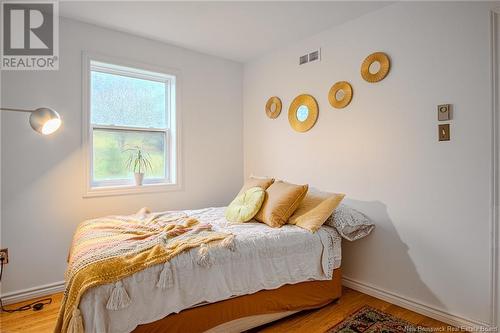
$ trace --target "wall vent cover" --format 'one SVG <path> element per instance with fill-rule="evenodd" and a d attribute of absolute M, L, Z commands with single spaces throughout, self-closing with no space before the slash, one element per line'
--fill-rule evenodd
<path fill-rule="evenodd" d="M 310 62 L 320 61 L 321 59 L 321 49 L 316 49 L 318 50 L 313 51 L 299 57 L 299 65 L 303 65 Z"/>
<path fill-rule="evenodd" d="M 304 55 L 299 57 L 299 65 L 302 65 L 307 63 L 308 62 L 309 62 L 308 58 L 308 54 Z"/>
<path fill-rule="evenodd" d="M 310 53 L 309 54 L 309 62 L 318 61 L 320 60 L 320 51 L 319 49 Z"/>

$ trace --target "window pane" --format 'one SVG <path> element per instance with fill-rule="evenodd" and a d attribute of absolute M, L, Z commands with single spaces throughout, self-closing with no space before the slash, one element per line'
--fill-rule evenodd
<path fill-rule="evenodd" d="M 91 71 L 91 120 L 92 124 L 125 126 L 162 128 L 166 128 L 166 117 L 165 113 L 166 103 L 166 84 L 162 82 L 153 81 L 106 73 Z"/>
<path fill-rule="evenodd" d="M 120 130 L 114 130 L 94 129 L 93 134 L 93 180 L 96 181 L 126 179 L 133 179 L 133 171 L 127 169 L 127 163 L 130 153 L 124 150 L 137 146 L 142 147 L 143 151 L 146 152 L 149 157 L 152 166 L 152 170 L 145 170 L 145 179 L 165 178 L 165 137 L 163 132 L 126 131 Z"/>

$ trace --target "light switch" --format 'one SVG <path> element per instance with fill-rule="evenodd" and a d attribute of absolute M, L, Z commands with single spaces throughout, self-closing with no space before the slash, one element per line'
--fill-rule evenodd
<path fill-rule="evenodd" d="M 438 125 L 438 132 L 439 130 L 438 138 L 439 136 L 439 141 L 450 141 L 450 124 L 440 124 L 442 125 Z"/>
<path fill-rule="evenodd" d="M 451 104 L 442 104 L 444 105 L 439 105 L 437 106 L 438 116 L 438 121 L 444 121 L 451 120 Z"/>

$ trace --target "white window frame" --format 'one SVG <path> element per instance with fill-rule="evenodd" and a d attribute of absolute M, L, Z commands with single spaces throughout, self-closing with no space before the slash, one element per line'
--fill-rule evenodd
<path fill-rule="evenodd" d="M 178 71 L 171 69 L 159 69 L 152 66 L 133 62 L 111 57 L 84 52 L 82 57 L 83 99 L 82 103 L 83 113 L 83 146 L 85 165 L 85 173 L 84 177 L 85 185 L 84 197 L 105 196 L 146 193 L 177 190 L 181 190 L 180 174 L 181 170 L 180 155 L 180 130 L 179 76 Z M 165 82 L 167 91 L 166 128 L 148 128 L 108 125 L 97 125 L 91 123 L 91 73 L 94 70 L 107 73 L 156 81 Z M 93 182 L 93 131 L 98 129 L 125 131 L 158 132 L 164 133 L 165 139 L 166 173 L 164 179 L 145 179 L 143 186 L 136 186 L 132 180 L 109 180 Z"/>

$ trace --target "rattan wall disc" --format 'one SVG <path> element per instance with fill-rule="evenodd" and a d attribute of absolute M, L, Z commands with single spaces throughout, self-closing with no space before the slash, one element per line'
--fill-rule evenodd
<path fill-rule="evenodd" d="M 318 106 L 317 102 L 313 96 L 305 94 L 303 94 L 296 97 L 292 102 L 289 108 L 288 117 L 291 127 L 295 130 L 299 132 L 305 132 L 312 128 L 316 122 L 318 117 Z"/>
<path fill-rule="evenodd" d="M 278 117 L 281 111 L 282 107 L 282 103 L 279 97 L 274 96 L 269 98 L 267 102 L 265 107 L 266 113 L 269 118 L 273 119 Z"/>
<path fill-rule="evenodd" d="M 328 95 L 328 99 L 331 105 L 335 108 L 340 109 L 345 107 L 351 102 L 353 94 L 352 86 L 346 81 L 339 81 L 332 86 L 330 90 Z"/>
<path fill-rule="evenodd" d="M 376 52 L 366 57 L 361 66 L 361 75 L 363 79 L 369 82 L 377 82 L 382 80 L 386 77 L 389 72 L 390 68 L 390 60 L 386 53 L 380 52 Z M 370 66 L 377 61 L 380 65 L 378 70 L 375 74 L 370 72 Z"/>

